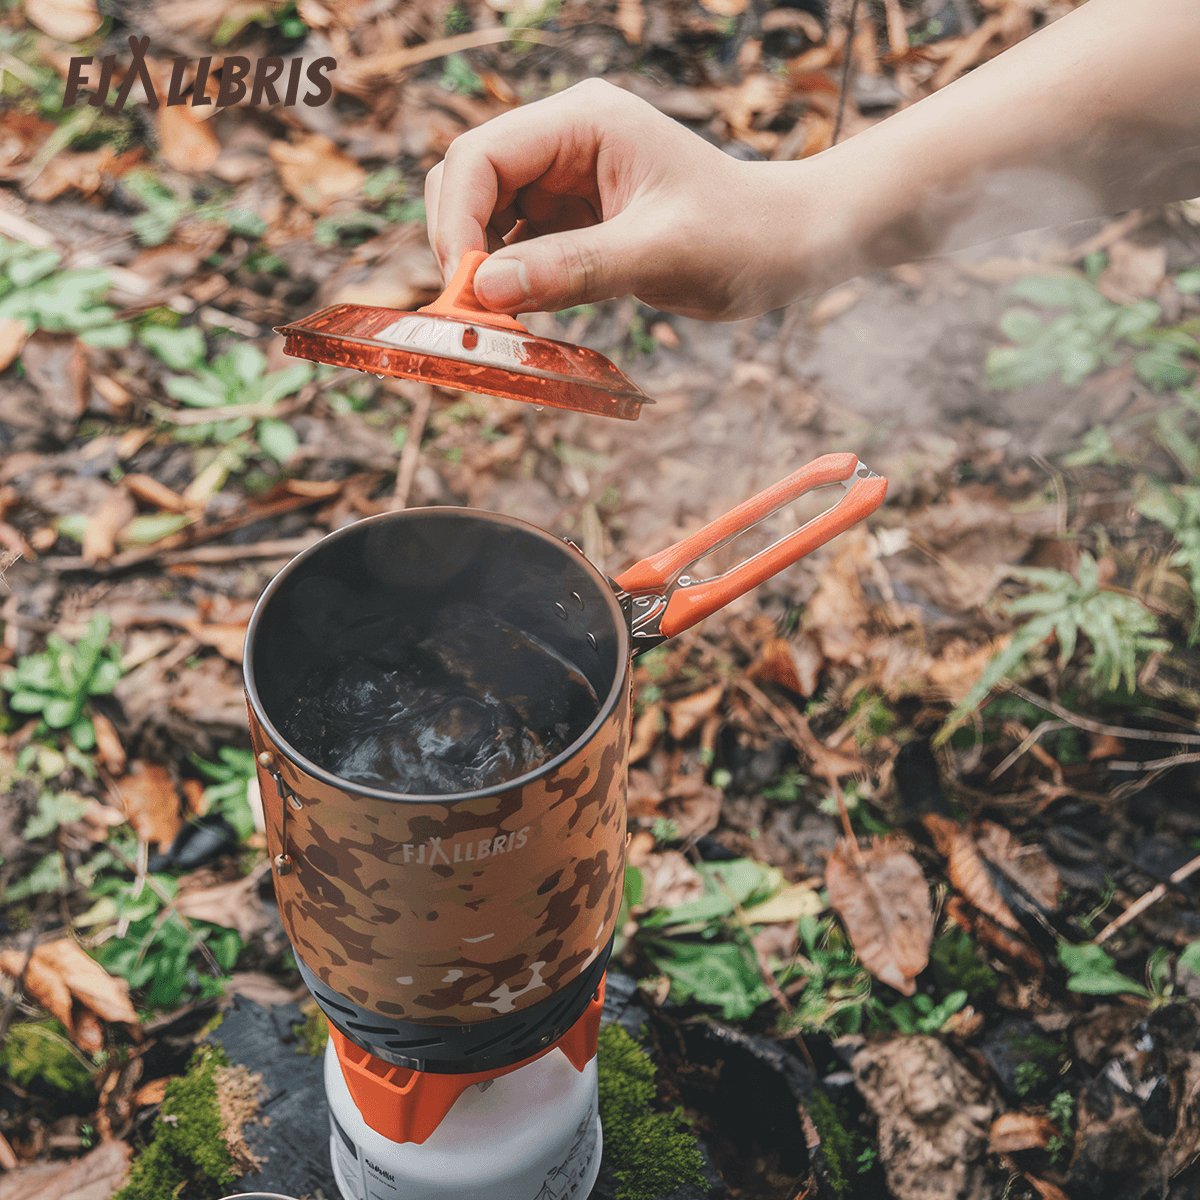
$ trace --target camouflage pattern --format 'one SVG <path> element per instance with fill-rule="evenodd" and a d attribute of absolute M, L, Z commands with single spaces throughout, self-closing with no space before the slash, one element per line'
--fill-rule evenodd
<path fill-rule="evenodd" d="M 276 760 L 271 770 L 258 766 L 271 858 L 285 850 L 281 831 L 286 806 L 286 850 L 293 868 L 273 878 L 285 930 L 298 954 L 330 989 L 387 1018 L 439 1024 L 472 1024 L 532 1006 L 571 982 L 601 953 L 614 932 L 623 887 L 631 670 L 625 661 L 616 706 L 591 739 L 558 769 L 527 785 L 494 795 L 442 804 L 379 799 L 343 791 L 300 770 L 270 739 L 250 708 L 250 723 L 255 756 L 269 750 Z M 280 798 L 276 775 L 290 799 Z"/>

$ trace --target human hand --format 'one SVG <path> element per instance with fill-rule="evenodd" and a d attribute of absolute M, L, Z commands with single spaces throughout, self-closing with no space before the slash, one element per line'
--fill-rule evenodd
<path fill-rule="evenodd" d="M 805 281 L 781 262 L 780 246 L 797 246 L 796 224 L 804 208 L 794 193 L 784 201 L 776 186 L 780 164 L 749 164 L 733 159 L 637 97 L 594 78 L 547 99 L 509 112 L 457 138 L 426 180 L 426 207 L 430 241 L 447 278 L 467 250 L 495 250 L 474 276 L 476 295 L 486 307 L 499 312 L 550 311 L 630 293 L 654 308 L 700 319 L 725 320 L 761 313 L 796 298 Z"/>

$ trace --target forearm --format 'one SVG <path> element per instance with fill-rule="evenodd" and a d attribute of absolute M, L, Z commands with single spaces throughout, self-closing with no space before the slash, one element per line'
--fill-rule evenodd
<path fill-rule="evenodd" d="M 772 184 L 806 199 L 788 213 L 798 245 L 805 245 L 806 293 L 856 273 L 970 245 L 1009 233 L 1200 194 L 1200 0 L 1088 0 L 1087 4 L 943 90 L 811 160 L 762 166 L 779 169 Z"/>

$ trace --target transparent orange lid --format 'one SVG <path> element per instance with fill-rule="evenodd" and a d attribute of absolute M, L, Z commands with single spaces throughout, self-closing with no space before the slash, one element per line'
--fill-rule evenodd
<path fill-rule="evenodd" d="M 467 253 L 441 296 L 415 312 L 352 304 L 331 305 L 303 319 L 275 329 L 285 337 L 284 353 L 304 359 L 394 377 L 415 379 L 451 389 L 490 394 L 543 405 L 636 421 L 643 404 L 654 403 L 606 357 L 590 349 L 533 335 L 517 319 L 485 310 L 474 295 L 474 273 L 488 255 L 474 250 Z"/>

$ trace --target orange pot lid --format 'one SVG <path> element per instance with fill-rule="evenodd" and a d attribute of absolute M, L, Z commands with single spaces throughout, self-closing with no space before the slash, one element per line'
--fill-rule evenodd
<path fill-rule="evenodd" d="M 416 312 L 353 304 L 331 305 L 303 319 L 275 329 L 285 337 L 284 353 L 295 357 L 387 376 L 415 379 L 449 389 L 491 394 L 527 402 L 635 421 L 643 404 L 654 403 L 605 356 L 586 348 L 533 335 L 517 319 L 484 309 L 474 295 L 473 278 L 486 253 L 468 251 L 442 295 Z"/>

